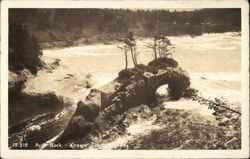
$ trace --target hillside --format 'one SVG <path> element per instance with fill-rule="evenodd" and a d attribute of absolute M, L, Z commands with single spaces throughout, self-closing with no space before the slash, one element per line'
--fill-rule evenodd
<path fill-rule="evenodd" d="M 74 45 L 98 43 L 98 42 L 105 43 L 109 43 L 115 40 L 119 37 L 123 37 L 129 32 L 133 32 L 139 37 L 148 37 L 157 34 L 164 34 L 169 36 L 186 35 L 196 36 L 205 33 L 219 33 L 231 31 L 241 31 L 241 13 L 240 9 L 228 9 L 204 9 L 187 12 L 188 11 L 176 12 L 177 11 L 171 12 L 168 10 L 140 10 L 118 9 L 10 9 L 9 14 L 9 18 L 10 26 L 17 21 L 21 23 L 28 30 L 30 34 L 34 35 L 43 48 L 65 47 Z"/>

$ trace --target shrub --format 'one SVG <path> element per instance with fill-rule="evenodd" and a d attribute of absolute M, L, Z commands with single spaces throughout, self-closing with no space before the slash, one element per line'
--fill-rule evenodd
<path fill-rule="evenodd" d="M 164 69 L 168 67 L 176 67 L 178 66 L 178 62 L 173 59 L 165 58 L 160 58 L 156 59 L 152 61 L 147 65 L 152 68 L 156 68 L 157 70 L 160 69 Z"/>
<path fill-rule="evenodd" d="M 128 69 L 125 69 L 119 72 L 119 78 L 128 78 L 134 75 L 135 76 L 141 75 L 148 69 L 147 66 L 146 66 L 142 64 L 141 64 L 136 67 Z"/>

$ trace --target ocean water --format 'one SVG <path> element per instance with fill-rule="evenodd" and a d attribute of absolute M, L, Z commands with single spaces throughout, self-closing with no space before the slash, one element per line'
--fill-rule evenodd
<path fill-rule="evenodd" d="M 204 98 L 224 98 L 239 108 L 241 99 L 240 93 L 241 89 L 241 36 L 236 33 L 226 33 L 205 34 L 193 38 L 189 36 L 175 37 L 169 37 L 170 41 L 175 47 L 173 51 L 173 58 L 178 61 L 179 65 L 189 74 L 191 81 L 191 86 L 199 91 Z M 90 90 L 82 87 L 86 79 L 87 74 L 92 74 L 91 80 L 95 81 L 93 87 L 97 88 L 113 80 L 118 74 L 120 70 L 124 69 L 125 65 L 124 55 L 122 51 L 117 48 L 118 43 L 113 45 L 93 45 L 67 48 L 55 50 L 43 50 L 43 60 L 48 63 L 55 59 L 60 59 L 60 66 L 51 72 L 44 70 L 39 71 L 36 77 L 31 78 L 27 83 L 24 91 L 29 92 L 43 92 L 54 91 L 56 94 L 68 97 L 74 102 L 74 105 L 85 97 Z M 150 130 L 145 130 L 141 128 L 144 124 L 153 130 L 159 128 L 159 125 L 155 125 L 150 120 L 146 122 L 138 122 L 128 128 L 131 134 L 130 136 L 124 136 L 112 142 L 101 145 L 100 149 L 110 149 L 119 146 L 119 143 L 124 144 L 130 140 L 135 139 L 138 134 L 149 133 Z M 195 112 L 212 120 L 212 111 L 196 102 L 181 99 L 180 101 L 173 101 L 163 103 L 165 109 L 176 109 Z M 143 39 L 138 42 L 138 49 L 140 53 L 138 57 L 138 62 L 146 64 L 153 59 L 153 50 L 146 48 L 145 44 L 151 41 L 149 39 Z M 40 129 L 39 126 L 32 125 L 32 129 Z M 129 58 L 129 67 L 132 67 L 132 60 Z M 166 90 L 164 88 L 158 91 L 159 93 Z M 48 141 L 52 142 L 56 138 L 54 137 Z M 61 124 L 64 126 L 67 124 Z"/>

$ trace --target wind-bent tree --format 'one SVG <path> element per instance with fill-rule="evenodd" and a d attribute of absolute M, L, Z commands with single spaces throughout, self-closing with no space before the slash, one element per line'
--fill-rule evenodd
<path fill-rule="evenodd" d="M 138 57 L 139 53 L 141 53 L 137 50 L 137 46 L 135 44 L 134 49 L 134 54 L 136 65 L 137 67 L 138 63 L 137 61 Z"/>
<path fill-rule="evenodd" d="M 128 65 L 128 54 L 127 54 L 129 47 L 128 49 L 128 45 L 124 45 L 122 46 L 117 46 L 118 48 L 122 50 L 125 56 L 125 68 L 127 71 Z"/>
<path fill-rule="evenodd" d="M 168 58 L 169 55 L 171 59 L 172 57 L 172 53 L 171 51 L 174 47 L 171 43 L 169 39 L 165 36 L 162 36 L 160 40 L 159 39 L 160 43 L 160 46 L 159 44 L 160 51 L 159 53 L 160 57 L 164 57 Z"/>
<path fill-rule="evenodd" d="M 125 43 L 129 46 L 133 62 L 135 67 L 139 64 L 137 64 L 137 59 L 136 46 L 136 42 L 134 38 L 134 36 L 132 32 L 129 32 L 129 33 L 125 40 Z"/>
<path fill-rule="evenodd" d="M 154 57 L 156 60 L 159 57 L 164 57 L 168 58 L 169 54 L 170 55 L 172 59 L 172 53 L 169 51 L 173 48 L 174 48 L 172 44 L 171 44 L 169 39 L 166 36 L 162 35 L 156 35 L 155 37 L 154 35 L 153 42 L 149 43 L 146 43 L 145 46 L 149 48 L 153 49 Z"/>
<path fill-rule="evenodd" d="M 156 60 L 157 58 L 157 40 L 158 39 L 154 38 L 154 46 L 153 44 L 154 56 Z"/>
<path fill-rule="evenodd" d="M 133 36 L 133 34 L 131 31 L 125 39 L 118 39 L 118 41 L 122 41 L 125 45 L 127 50 L 128 49 L 129 49 L 131 54 L 132 60 L 135 67 L 138 65 L 137 60 L 138 52 L 136 50 L 136 42 Z M 124 46 L 123 47 L 124 49 Z"/>

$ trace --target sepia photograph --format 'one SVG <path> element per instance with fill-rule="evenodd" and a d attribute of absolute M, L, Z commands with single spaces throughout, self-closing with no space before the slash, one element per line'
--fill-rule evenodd
<path fill-rule="evenodd" d="M 7 130 L 1 128 L 1 132 L 6 131 L 7 149 L 15 152 L 29 150 L 59 150 L 63 151 L 72 150 L 118 150 L 242 150 L 249 141 L 243 139 L 247 136 L 249 124 L 241 122 L 243 118 L 248 122 L 249 104 L 248 100 L 249 95 L 248 76 L 248 61 L 248 54 L 243 46 L 247 41 L 242 39 L 249 36 L 249 26 L 243 27 L 243 12 L 242 7 L 198 7 L 194 6 L 182 7 L 139 7 L 123 6 L 109 7 L 80 5 L 73 7 L 55 7 L 48 5 L 44 7 L 9 7 L 5 10 L 7 15 L 7 22 L 5 26 L 6 42 L 2 43 L 1 60 L 5 59 L 7 80 L 5 85 L 1 82 L 1 114 L 4 110 L 6 118 L 1 117 L 1 122 L 6 122 Z M 4 90 L 6 96 L 2 96 Z"/>

